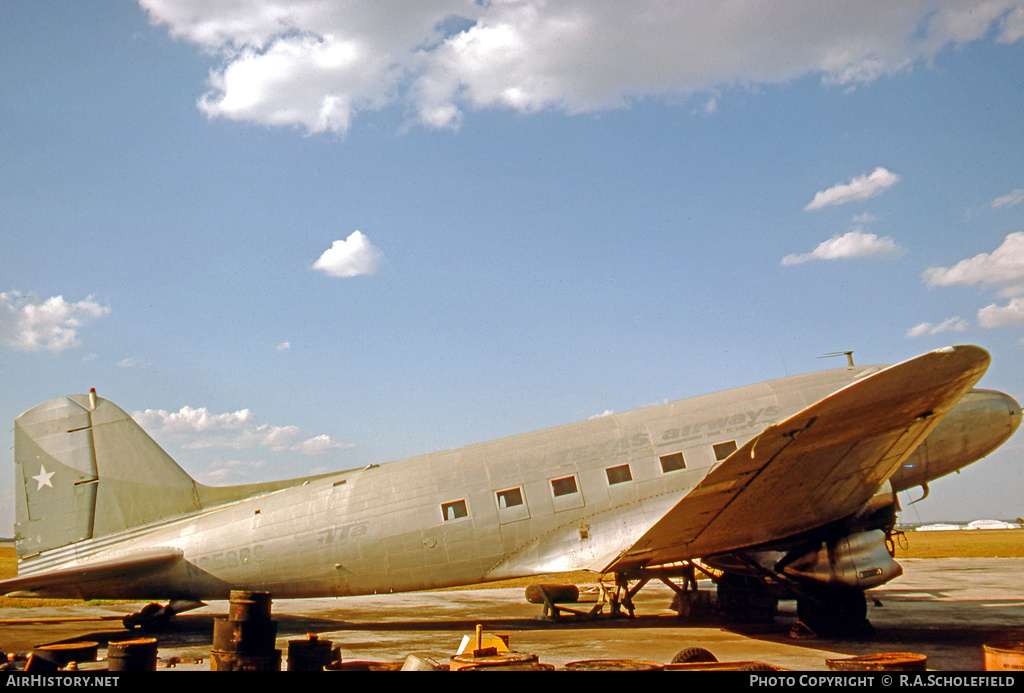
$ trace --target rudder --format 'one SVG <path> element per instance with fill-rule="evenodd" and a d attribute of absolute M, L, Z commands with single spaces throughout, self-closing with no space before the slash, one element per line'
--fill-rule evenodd
<path fill-rule="evenodd" d="M 16 546 L 19 559 L 94 537 L 99 537 L 197 510 L 201 507 L 196 483 L 122 409 L 92 393 L 54 399 L 30 409 L 15 420 Z"/>

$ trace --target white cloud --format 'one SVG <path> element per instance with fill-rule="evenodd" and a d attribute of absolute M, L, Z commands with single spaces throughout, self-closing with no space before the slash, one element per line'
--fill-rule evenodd
<path fill-rule="evenodd" d="M 923 279 L 930 287 L 968 286 L 979 285 L 996 288 L 1000 297 L 1010 300 L 1006 305 L 1001 306 L 994 303 L 980 309 L 977 314 L 977 322 L 980 327 L 990 329 L 1024 324 L 1024 232 L 1010 233 L 993 253 L 981 253 L 971 258 L 965 259 L 950 267 L 935 267 L 927 269 L 923 274 Z"/>
<path fill-rule="evenodd" d="M 119 361 L 116 365 L 119 367 L 127 369 L 141 369 L 148 368 L 152 365 L 143 359 L 133 357 L 129 357 Z"/>
<path fill-rule="evenodd" d="M 110 313 L 110 308 L 98 304 L 90 297 L 76 303 L 70 303 L 61 296 L 51 297 L 41 301 L 38 297 L 15 292 L 0 293 L 0 343 L 17 350 L 26 351 L 44 351 L 59 352 L 81 345 L 78 335 L 79 330 L 90 322 Z"/>
<path fill-rule="evenodd" d="M 833 206 L 872 198 L 881 194 L 886 190 L 899 182 L 900 177 L 884 168 L 878 167 L 871 174 L 854 178 L 848 183 L 841 183 L 823 191 L 816 193 L 812 201 L 805 207 L 805 211 L 812 211 L 828 206 Z"/>
<path fill-rule="evenodd" d="M 997 40 L 1002 43 L 1012 43 L 1024 37 L 1024 8 L 1018 7 L 1007 15 L 1003 20 L 1001 26 L 1000 34 Z"/>
<path fill-rule="evenodd" d="M 904 254 L 905 250 L 899 246 L 889 237 L 880 238 L 876 234 L 855 230 L 840 236 L 836 236 L 820 244 L 810 253 L 789 255 L 783 258 L 782 265 L 786 266 L 799 264 L 813 260 L 830 260 L 873 257 L 898 257 Z"/>
<path fill-rule="evenodd" d="M 951 267 L 931 267 L 923 273 L 923 280 L 930 286 L 968 286 L 978 284 L 992 286 L 1001 286 L 1015 284 L 1024 280 L 1024 232 L 1010 233 L 997 249 L 991 253 L 982 253 L 959 262 Z"/>
<path fill-rule="evenodd" d="M 335 441 L 328 435 L 322 434 L 302 441 L 302 430 L 295 426 L 275 426 L 259 422 L 258 418 L 249 408 L 221 414 L 213 414 L 205 407 L 196 408 L 185 406 L 176 412 L 151 409 L 132 413 L 132 418 L 150 434 L 161 437 L 180 445 L 183 449 L 198 450 L 218 448 L 240 450 L 264 448 L 276 452 L 295 452 L 306 455 L 315 455 L 330 451 L 352 448 L 352 444 Z"/>
<path fill-rule="evenodd" d="M 930 323 L 922 323 L 907 331 L 906 336 L 910 338 L 932 335 L 948 331 L 952 331 L 961 332 L 970 329 L 970 323 L 958 317 L 954 317 L 948 319 L 937 325 L 933 325 Z"/>
<path fill-rule="evenodd" d="M 131 416 L 144 428 L 170 434 L 186 434 L 230 430 L 241 430 L 247 426 L 254 425 L 255 417 L 249 409 L 243 409 L 236 412 L 216 415 L 210 413 L 205 407 L 195 408 L 186 405 L 177 412 L 170 413 L 165 410 L 148 409 L 143 412 L 136 412 Z"/>
<path fill-rule="evenodd" d="M 864 213 L 853 217 L 852 222 L 856 225 L 864 225 L 874 223 L 879 221 L 880 219 L 868 213 Z"/>
<path fill-rule="evenodd" d="M 266 464 L 264 460 L 250 461 L 230 460 L 222 465 L 217 466 L 207 472 L 201 472 L 197 474 L 197 479 L 203 483 L 218 484 L 236 483 L 245 480 L 249 475 L 249 470 L 259 470 L 265 468 Z"/>
<path fill-rule="evenodd" d="M 807 0 L 778 3 L 738 0 L 727 3 L 666 3 L 659 0 L 637 0 L 627 3 L 585 3 L 562 0 L 387 2 L 327 2 L 323 0 L 139 0 L 153 23 L 219 57 L 220 64 L 210 71 L 209 90 L 198 106 L 210 116 L 311 131 L 346 133 L 357 115 L 395 105 L 429 127 L 457 127 L 466 109 L 501 108 L 527 113 L 548 109 L 574 113 L 622 107 L 630 97 L 696 95 L 706 104 L 717 103 L 719 90 L 785 82 L 815 74 L 826 84 L 850 87 L 930 61 L 945 47 L 982 39 L 993 29 L 996 41 L 1011 43 L 1024 36 L 1024 17 L 1018 0 L 939 0 L 895 3 L 882 0 L 829 3 Z"/>
<path fill-rule="evenodd" d="M 287 351 L 291 349 L 291 343 L 287 341 L 282 342 L 275 346 L 275 350 L 280 352 Z"/>
<path fill-rule="evenodd" d="M 978 322 L 981 327 L 990 328 L 1018 325 L 1024 325 L 1024 298 L 1014 298 L 1006 305 L 1001 307 L 993 304 L 980 309 L 978 313 Z"/>
<path fill-rule="evenodd" d="M 353 277 L 375 273 L 382 256 L 381 252 L 370 243 L 366 236 L 359 231 L 355 231 L 345 240 L 336 240 L 329 249 L 324 252 L 313 265 L 313 269 L 323 271 L 331 276 L 338 277 Z"/>
<path fill-rule="evenodd" d="M 321 454 L 336 449 L 347 449 L 355 446 L 349 444 L 333 441 L 329 435 L 321 434 L 303 442 L 290 448 L 291 451 L 298 452 L 302 454 L 311 455 Z"/>
<path fill-rule="evenodd" d="M 991 202 L 991 207 L 998 209 L 1012 207 L 1024 201 L 1024 189 L 1017 189 L 1007 195 L 997 198 Z"/>

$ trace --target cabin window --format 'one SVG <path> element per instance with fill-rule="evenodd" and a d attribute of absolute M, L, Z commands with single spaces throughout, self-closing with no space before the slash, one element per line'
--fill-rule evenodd
<path fill-rule="evenodd" d="M 663 473 L 667 473 L 680 470 L 685 469 L 685 465 L 683 453 L 679 452 L 659 457 Z"/>
<path fill-rule="evenodd" d="M 465 500 L 441 504 L 442 515 L 445 522 L 467 517 L 468 515 L 468 508 Z"/>
<path fill-rule="evenodd" d="M 499 509 L 505 509 L 523 505 L 524 501 L 522 491 L 519 487 L 502 491 L 496 493 Z"/>
<path fill-rule="evenodd" d="M 498 522 L 502 524 L 528 519 L 530 515 L 525 490 L 522 486 L 518 487 L 495 491 L 495 501 L 497 506 Z"/>
<path fill-rule="evenodd" d="M 630 468 L 628 464 L 605 469 L 609 485 L 619 484 L 632 481 L 632 478 Z"/>
<path fill-rule="evenodd" d="M 725 459 L 730 455 L 737 450 L 737 445 L 736 441 L 729 441 L 713 445 L 714 454 L 715 454 L 716 461 L 721 461 Z"/>
<path fill-rule="evenodd" d="M 554 496 L 558 497 L 578 493 L 578 489 L 575 477 L 573 476 L 551 480 L 551 485 Z"/>

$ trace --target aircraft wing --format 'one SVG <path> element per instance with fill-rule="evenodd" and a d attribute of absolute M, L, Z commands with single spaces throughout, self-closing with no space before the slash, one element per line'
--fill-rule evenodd
<path fill-rule="evenodd" d="M 604 568 L 604 572 L 710 556 L 787 538 L 854 514 L 869 499 L 941 419 L 982 376 L 991 360 L 986 350 L 971 345 L 940 349 L 885 369 L 859 380 L 766 430 L 723 461 L 634 544 Z"/>
<path fill-rule="evenodd" d="M 20 596 L 82 597 L 81 589 L 91 584 L 134 580 L 159 571 L 181 560 L 183 556 L 181 549 L 169 548 L 155 548 L 118 558 L 40 574 L 0 581 L 0 594 L 15 594 Z"/>

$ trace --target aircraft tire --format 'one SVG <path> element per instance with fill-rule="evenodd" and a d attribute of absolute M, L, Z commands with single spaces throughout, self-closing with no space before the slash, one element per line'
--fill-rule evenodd
<path fill-rule="evenodd" d="M 714 663 L 719 661 L 715 655 L 706 649 L 698 647 L 691 647 L 682 650 L 674 656 L 671 662 L 672 664 L 689 663 Z"/>
<path fill-rule="evenodd" d="M 144 631 L 159 631 L 165 629 L 174 613 L 157 603 L 149 603 L 139 611 L 124 617 L 121 622 L 126 630 L 132 630 L 137 627 Z"/>
<path fill-rule="evenodd" d="M 732 573 L 725 573 L 719 581 L 717 587 L 717 608 L 720 616 L 726 623 L 773 623 L 776 614 L 778 599 L 757 579 Z"/>
<path fill-rule="evenodd" d="M 840 586 L 817 586 L 804 589 L 811 594 L 797 599 L 797 613 L 800 621 L 820 636 L 829 637 L 849 637 L 870 633 L 870 625 L 867 620 L 867 600 L 863 591 L 855 588 Z"/>

